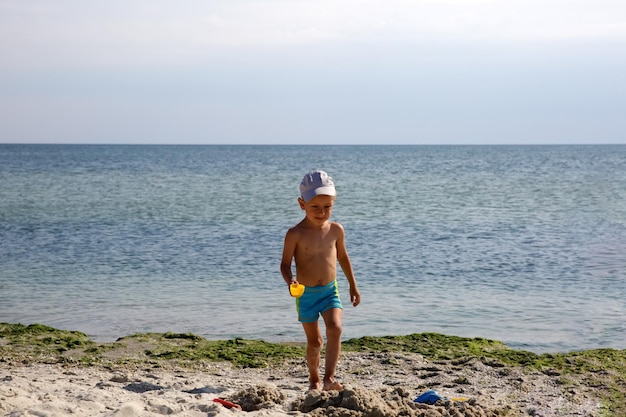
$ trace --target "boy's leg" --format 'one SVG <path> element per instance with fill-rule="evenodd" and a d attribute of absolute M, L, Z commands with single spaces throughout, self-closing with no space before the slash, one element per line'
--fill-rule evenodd
<path fill-rule="evenodd" d="M 343 388 L 335 379 L 335 373 L 341 351 L 342 317 L 342 309 L 334 308 L 327 311 L 322 314 L 326 328 L 326 337 L 327 339 L 325 355 L 325 371 L 323 385 L 323 390 L 342 390 Z"/>
<path fill-rule="evenodd" d="M 321 383 L 319 372 L 321 347 L 322 349 L 323 340 L 317 320 L 316 322 L 302 323 L 307 340 L 306 353 L 306 359 L 309 370 L 309 381 L 310 383 L 309 390 L 320 389 Z"/>

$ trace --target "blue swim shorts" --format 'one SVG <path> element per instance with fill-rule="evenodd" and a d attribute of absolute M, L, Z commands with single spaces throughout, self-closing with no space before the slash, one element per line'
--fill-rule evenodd
<path fill-rule="evenodd" d="M 343 309 L 339 294 L 337 281 L 335 280 L 324 286 L 306 287 L 302 296 L 296 299 L 296 307 L 298 314 L 298 320 L 303 323 L 310 322 L 316 322 L 321 314 L 331 309 L 336 308 Z"/>

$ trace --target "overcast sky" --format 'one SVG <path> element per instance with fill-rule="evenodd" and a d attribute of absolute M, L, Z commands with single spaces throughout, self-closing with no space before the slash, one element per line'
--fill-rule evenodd
<path fill-rule="evenodd" d="M 0 143 L 377 144 L 477 144 L 626 143 L 626 0 L 113 0 L 0 0 Z"/>

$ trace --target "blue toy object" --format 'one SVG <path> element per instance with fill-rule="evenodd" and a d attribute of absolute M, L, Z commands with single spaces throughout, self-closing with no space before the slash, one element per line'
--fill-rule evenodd
<path fill-rule="evenodd" d="M 414 402 L 419 403 L 423 403 L 431 405 L 435 404 L 438 400 L 446 400 L 446 398 L 441 396 L 435 391 L 431 389 L 423 393 L 416 398 L 415 397 Z"/>

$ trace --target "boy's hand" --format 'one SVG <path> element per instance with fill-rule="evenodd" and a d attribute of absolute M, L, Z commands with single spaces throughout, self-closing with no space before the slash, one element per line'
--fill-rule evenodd
<path fill-rule="evenodd" d="M 356 288 L 350 288 L 350 299 L 353 306 L 355 307 L 359 305 L 361 300 L 360 293 L 358 289 Z"/>
<path fill-rule="evenodd" d="M 288 290 L 291 296 L 291 286 L 299 284 L 299 283 L 295 277 L 287 284 L 288 286 Z"/>

